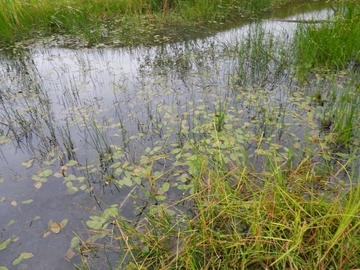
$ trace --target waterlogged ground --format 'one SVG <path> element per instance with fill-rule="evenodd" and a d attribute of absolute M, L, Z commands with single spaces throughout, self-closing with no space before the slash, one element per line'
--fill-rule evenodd
<path fill-rule="evenodd" d="M 94 268 L 103 269 L 107 267 L 107 261 L 95 254 L 102 247 L 97 238 L 109 237 L 106 242 L 112 244 L 111 235 L 93 236 L 90 230 L 97 230 L 119 209 L 122 216 L 131 220 L 139 210 L 156 204 L 168 205 L 180 198 L 183 192 L 191 192 L 191 161 L 191 152 L 195 143 L 200 151 L 210 143 L 224 150 L 224 154 L 230 167 L 240 158 L 247 158 L 261 171 L 263 149 L 272 149 L 282 152 L 293 151 L 295 164 L 297 152 L 321 140 L 326 144 L 332 137 L 326 137 L 332 126 L 331 120 L 334 116 L 330 101 L 339 98 L 336 94 L 340 88 L 351 92 L 358 78 L 349 76 L 351 69 L 336 76 L 314 74 L 309 81 L 299 82 L 290 69 L 291 54 L 285 54 L 284 44 L 290 41 L 296 24 L 274 20 L 258 24 L 249 24 L 203 39 L 152 47 L 141 47 L 131 50 L 114 48 L 80 49 L 46 48 L 36 44 L 26 49 L 18 48 L 8 53 L 3 52 L 0 67 L 0 230 L 0 265 L 13 269 L 72 269 L 72 263 L 80 263 L 78 252 L 86 251 L 85 258 L 91 259 Z M 327 13 L 326 9 L 318 12 L 301 15 L 301 18 L 325 18 Z M 324 147 L 323 152 L 317 154 L 320 162 L 327 159 L 328 149 Z M 88 239 L 88 246 L 78 245 L 79 238 Z M 95 215 L 105 209 L 107 214 L 100 219 Z M 111 260 L 122 260 L 112 252 Z M 331 90 L 323 93 L 324 86 Z M 312 138 L 310 143 L 303 138 Z"/>

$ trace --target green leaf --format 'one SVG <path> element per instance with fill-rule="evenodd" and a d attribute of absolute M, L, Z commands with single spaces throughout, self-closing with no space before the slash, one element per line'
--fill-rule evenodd
<path fill-rule="evenodd" d="M 91 228 L 92 229 L 96 230 L 101 228 L 102 226 L 102 222 L 99 221 L 89 220 L 87 221 L 86 222 L 87 226 Z"/>
<path fill-rule="evenodd" d="M 70 244 L 70 249 L 74 249 L 78 247 L 80 243 L 80 241 L 78 237 L 73 237 Z"/>
<path fill-rule="evenodd" d="M 52 174 L 52 170 L 48 169 L 47 169 L 41 172 L 41 174 L 42 177 L 47 177 L 51 175 Z"/>
<path fill-rule="evenodd" d="M 130 187 L 130 186 L 134 185 L 133 184 L 130 178 L 126 177 L 123 179 L 124 184 Z"/>
<path fill-rule="evenodd" d="M 0 198 L 0 202 L 4 202 L 5 200 L 5 196 L 4 196 Z"/>
<path fill-rule="evenodd" d="M 28 199 L 30 200 L 26 200 L 21 203 L 24 204 L 26 205 L 31 203 L 35 200 L 31 199 Z"/>
<path fill-rule="evenodd" d="M 35 157 L 32 158 L 27 161 L 23 162 L 22 161 L 22 165 L 27 169 L 33 166 L 34 160 L 35 162 Z"/>
<path fill-rule="evenodd" d="M 0 266 L 0 270 L 10 270 L 8 268 L 4 266 Z"/>
<path fill-rule="evenodd" d="M 19 264 L 23 259 L 22 257 L 18 256 L 12 263 L 13 266 L 15 266 Z"/>
<path fill-rule="evenodd" d="M 69 162 L 64 166 L 71 167 L 69 166 L 73 166 L 79 163 L 75 160 L 69 160 Z"/>
<path fill-rule="evenodd" d="M 29 259 L 35 256 L 34 255 L 33 253 L 25 252 L 23 253 L 21 253 L 20 256 L 24 259 Z"/>
<path fill-rule="evenodd" d="M 6 249 L 4 248 L 8 248 L 7 247 L 10 243 L 11 242 L 11 238 L 9 238 L 4 241 L 0 242 L 0 251 Z"/>
<path fill-rule="evenodd" d="M 166 196 L 158 195 L 159 196 L 155 196 L 155 199 L 158 201 L 162 201 L 166 199 Z"/>
<path fill-rule="evenodd" d="M 35 256 L 31 253 L 25 252 L 26 253 L 21 253 L 12 263 L 13 266 L 15 266 L 19 264 L 22 260 L 27 259 L 34 257 Z"/>
<path fill-rule="evenodd" d="M 142 249 L 142 251 L 141 251 L 143 256 L 147 256 L 148 255 L 150 251 L 148 246 L 144 246 Z"/>
<path fill-rule="evenodd" d="M 61 227 L 60 223 L 56 222 L 52 222 L 49 227 L 49 230 L 54 233 L 56 234 L 60 233 L 61 229 Z"/>
<path fill-rule="evenodd" d="M 7 226 L 9 226 L 15 223 L 15 220 L 10 220 L 7 224 Z"/>
<path fill-rule="evenodd" d="M 68 219 L 63 219 L 60 223 L 61 229 L 62 229 L 67 225 L 68 221 Z"/>
<path fill-rule="evenodd" d="M 114 173 L 116 176 L 120 176 L 122 174 L 123 170 L 120 166 L 119 168 L 116 169 Z"/>
<path fill-rule="evenodd" d="M 177 154 L 183 150 L 180 148 L 176 148 L 174 149 L 169 153 L 172 154 Z"/>
<path fill-rule="evenodd" d="M 162 187 L 164 191 L 165 192 L 169 191 L 170 186 L 171 185 L 167 182 L 163 184 Z"/>

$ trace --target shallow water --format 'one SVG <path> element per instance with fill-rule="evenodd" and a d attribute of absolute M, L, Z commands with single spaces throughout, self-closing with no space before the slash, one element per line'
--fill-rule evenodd
<path fill-rule="evenodd" d="M 62 179 L 54 176 L 70 160 L 76 160 L 82 165 L 95 163 L 99 168 L 98 155 L 109 145 L 120 146 L 124 154 L 122 160 L 137 160 L 148 146 L 153 147 L 159 142 L 176 136 L 176 130 L 183 121 L 206 121 L 196 108 L 213 113 L 221 103 L 251 110 L 253 104 L 248 105 L 235 101 L 229 82 L 237 63 L 235 59 L 237 47 L 253 25 L 247 24 L 207 38 L 153 47 L 139 47 L 132 50 L 115 48 L 87 49 L 42 48 L 36 45 L 11 57 L 4 57 L 0 63 L 1 98 L 0 103 L 0 130 L 5 137 L 12 135 L 13 141 L 0 146 L 0 170 L 3 181 L 0 185 L 0 209 L 1 242 L 12 236 L 19 239 L 0 252 L 0 266 L 11 268 L 11 263 L 21 252 L 31 252 L 36 256 L 20 263 L 15 269 L 71 269 L 73 265 L 64 259 L 74 233 L 84 234 L 85 223 L 92 212 L 100 207 L 91 194 L 79 191 L 73 194 L 67 194 L 68 190 Z M 275 17 L 291 19 L 309 17 L 326 17 L 327 11 L 311 5 L 302 5 L 301 9 L 288 8 L 277 11 L 287 16 L 274 13 Z M 95 195 L 101 200 L 103 205 L 121 203 L 126 196 L 125 192 L 93 184 Z M 273 32 L 276 37 L 289 40 L 296 24 L 274 20 L 263 22 L 263 27 Z M 68 223 L 59 234 L 52 234 L 44 238 L 50 220 L 59 222 L 68 218 Z M 52 173 L 39 189 L 34 186 L 36 182 L 31 179 L 34 174 L 50 168 Z M 286 103 L 286 98 L 279 87 L 275 87 L 271 99 Z M 133 209 L 130 203 L 122 214 L 131 218 Z M 79 176 L 79 171 L 69 166 L 68 171 Z M 91 179 L 94 183 L 99 181 L 97 171 Z M 264 82 L 264 88 L 272 88 L 271 82 Z M 73 151 L 66 151 L 71 141 Z M 21 203 L 31 199 L 33 203 L 27 204 Z M 35 162 L 26 163 L 36 156 Z M 16 223 L 8 225 L 12 219 Z M 186 115 L 191 110 L 193 115 Z M 253 116 L 249 113 L 244 118 Z M 42 219 L 34 220 L 38 216 Z"/>

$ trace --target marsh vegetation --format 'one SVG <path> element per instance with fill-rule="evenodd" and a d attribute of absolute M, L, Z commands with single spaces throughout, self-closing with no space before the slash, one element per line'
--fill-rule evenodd
<path fill-rule="evenodd" d="M 0 139 L 3 167 L 2 186 L 8 190 L 15 171 L 10 164 L 22 165 L 28 188 L 12 194 L 0 193 L 1 206 L 5 209 L 3 232 L 0 236 L 0 269 L 18 265 L 25 267 L 49 263 L 51 256 L 22 243 L 47 241 L 47 250 L 62 250 L 63 261 L 77 269 L 353 269 L 360 268 L 360 257 L 359 120 L 359 22 L 360 5 L 353 1 L 333 2 L 332 8 L 283 20 L 262 21 L 258 19 L 240 28 L 223 32 L 208 38 L 166 44 L 167 36 L 159 33 L 158 40 L 165 43 L 158 46 L 141 46 L 133 50 L 113 48 L 69 49 L 29 47 L 14 47 L 12 52 L 2 51 L 0 80 Z M 55 28 L 54 33 L 87 33 L 86 23 L 97 24 L 99 16 L 91 17 L 83 14 L 102 14 L 101 21 L 108 21 L 121 31 L 128 29 L 120 17 L 140 24 L 134 30 L 185 25 L 178 21 L 182 15 L 187 23 L 221 22 L 238 13 L 255 18 L 277 1 L 228 1 L 205 5 L 199 1 L 120 2 L 85 1 L 75 9 L 70 2 L 58 5 L 55 16 L 46 1 L 26 3 L 13 1 L 11 13 L 1 13 L 1 20 L 13 28 L 0 34 L 7 40 L 17 40 L 15 33 L 26 33 L 25 25 L 37 25 L 31 31 L 44 31 L 39 36 L 47 36 Z M 52 16 L 39 16 L 34 22 L 29 15 L 32 7 Z M 98 28 L 91 28 L 91 40 L 85 43 L 101 42 Z M 148 33 L 129 32 L 134 37 L 154 42 Z M 25 154 L 14 160 L 9 153 L 16 150 Z M 26 221 L 18 222 L 16 215 L 22 215 Z M 133 21 L 126 19 L 132 14 Z"/>

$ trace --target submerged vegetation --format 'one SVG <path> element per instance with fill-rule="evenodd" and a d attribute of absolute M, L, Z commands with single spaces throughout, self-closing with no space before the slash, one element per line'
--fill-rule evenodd
<path fill-rule="evenodd" d="M 360 5 L 353 1 L 343 1 L 334 7 L 334 12 L 323 22 L 299 23 L 292 38 L 286 32 L 276 33 L 268 30 L 260 21 L 249 25 L 245 34 L 232 45 L 223 40 L 207 44 L 197 41 L 156 47 L 152 53 L 140 52 L 137 79 L 124 78 L 108 61 L 109 80 L 98 79 L 99 67 L 91 69 L 92 59 L 79 59 L 79 79 L 75 76 L 56 85 L 52 79 L 38 78 L 36 64 L 20 54 L 1 76 L 0 144 L 13 142 L 29 151 L 34 157 L 22 164 L 29 169 L 38 161 L 38 169 L 31 177 L 37 190 L 52 177 L 63 182 L 69 194 L 89 193 L 95 202 L 96 209 L 89 209 L 90 217 L 84 221 L 85 230 L 79 230 L 73 235 L 65 257 L 78 269 L 353 269 L 360 268 L 360 159 L 359 152 L 360 140 L 359 15 Z M 183 18 L 189 23 L 225 20 L 225 14 L 255 16 L 280 1 L 166 1 L 83 1 L 74 8 L 70 0 L 55 6 L 46 1 L 12 2 L 0 0 L 10 13 L 0 12 L 0 22 L 12 28 L 1 28 L 2 37 L 16 40 L 21 33 L 39 31 L 44 35 L 51 33 L 85 33 L 102 43 L 101 37 L 115 38 L 102 23 L 107 21 L 119 35 L 139 36 L 153 35 L 158 26 L 168 27 Z M 88 87 L 87 74 L 96 89 L 111 88 L 111 108 L 99 98 L 90 101 L 80 98 Z M 66 218 L 59 222 L 50 220 L 43 238 L 51 233 L 58 234 L 69 223 Z M 51 106 L 54 87 L 62 94 L 54 101 L 62 104 L 68 113 L 60 117 Z M 13 244 L 15 237 L 11 236 L 0 243 L 0 252 Z M 27 251 L 13 261 L 13 266 L 35 255 Z M 117 194 L 114 201 L 103 200 L 105 193 Z M 61 73 L 67 68 L 61 67 L 53 73 Z M 42 16 L 33 17 L 34 11 Z"/>

